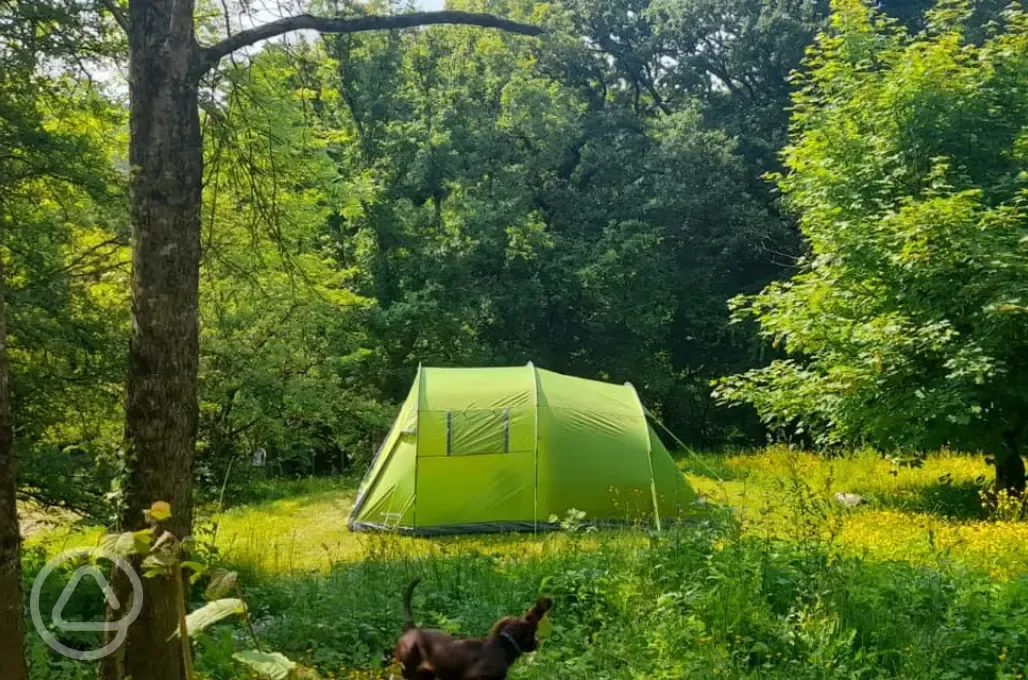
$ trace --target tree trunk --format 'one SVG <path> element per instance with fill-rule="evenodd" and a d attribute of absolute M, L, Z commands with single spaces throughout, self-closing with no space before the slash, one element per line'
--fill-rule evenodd
<path fill-rule="evenodd" d="M 155 501 L 170 502 L 173 516 L 164 527 L 181 538 L 189 534 L 191 524 L 192 463 L 198 422 L 197 380 L 198 360 L 198 287 L 200 259 L 202 152 L 197 89 L 200 52 L 193 33 L 193 0 L 130 0 L 130 160 L 133 172 L 131 202 L 133 250 L 132 299 L 133 326 L 129 351 L 126 412 L 126 495 L 122 518 L 123 529 L 133 530 L 145 527 L 144 511 Z M 119 669 L 124 676 L 140 680 L 181 680 L 183 671 L 178 642 L 167 639 L 177 628 L 176 588 L 171 578 L 143 579 L 143 608 L 137 621 L 130 627 Z M 118 579 L 123 595 L 119 601 L 127 602 L 124 579 Z"/>
<path fill-rule="evenodd" d="M 0 678 L 7 680 L 25 680 L 27 676 L 23 646 L 21 600 L 20 530 L 17 516 L 15 468 L 13 445 L 13 422 L 6 341 L 3 265 L 0 260 Z"/>
<path fill-rule="evenodd" d="M 1016 435 L 1013 431 L 1009 431 L 1004 434 L 1004 441 L 1005 445 L 998 450 L 995 456 L 996 489 L 1009 491 L 1023 494 L 1026 487 L 1026 469 L 1020 451 Z"/>

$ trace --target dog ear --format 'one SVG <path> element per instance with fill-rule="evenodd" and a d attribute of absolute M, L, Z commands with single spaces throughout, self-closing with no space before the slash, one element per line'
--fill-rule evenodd
<path fill-rule="evenodd" d="M 526 619 L 531 622 L 538 622 L 552 607 L 552 600 L 549 598 L 539 598 L 533 607 L 528 612 L 526 615 Z"/>

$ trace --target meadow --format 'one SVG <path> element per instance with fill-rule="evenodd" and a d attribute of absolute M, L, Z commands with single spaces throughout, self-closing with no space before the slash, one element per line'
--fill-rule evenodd
<path fill-rule="evenodd" d="M 663 678 L 1021 678 L 1028 661 L 1028 525 L 1012 513 L 984 508 L 980 494 L 988 470 L 980 458 L 941 452 L 916 462 L 885 459 L 871 452 L 830 459 L 773 447 L 763 452 L 681 457 L 682 471 L 706 501 L 703 520 L 656 535 L 644 530 L 594 531 L 573 522 L 554 534 L 426 539 L 349 533 L 345 524 L 356 486 L 351 480 L 311 479 L 255 485 L 247 502 L 200 519 L 198 535 L 216 546 L 219 561 L 240 572 L 257 637 L 264 649 L 276 650 L 330 678 L 387 678 L 381 656 L 394 640 L 400 626 L 400 591 L 415 573 L 424 577 L 413 601 L 418 622 L 462 634 L 482 634 L 496 617 L 526 608 L 540 592 L 554 597 L 553 628 L 537 654 L 520 661 L 511 677 L 584 680 Z M 209 628 L 197 641 L 197 670 L 210 679 L 248 678 L 231 653 L 254 645 L 245 626 L 239 621 Z M 33 533 L 26 543 L 26 581 L 50 554 L 98 540 L 100 529 L 66 525 Z M 91 669 L 53 658 L 39 640 L 29 640 L 34 677 L 92 678 Z M 76 616 L 99 612 L 99 598 L 88 592 L 75 594 Z M 849 508 L 833 499 L 837 492 L 858 494 L 864 502 Z M 60 593 L 60 584 L 48 584 L 49 598 Z"/>

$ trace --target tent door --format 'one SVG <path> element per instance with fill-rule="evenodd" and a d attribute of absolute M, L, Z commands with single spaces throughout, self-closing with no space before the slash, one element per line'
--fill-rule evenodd
<path fill-rule="evenodd" d="M 529 453 L 490 454 L 420 458 L 418 462 L 417 479 L 418 498 L 417 521 L 419 527 L 530 521 L 534 514 L 535 484 L 534 453 Z"/>

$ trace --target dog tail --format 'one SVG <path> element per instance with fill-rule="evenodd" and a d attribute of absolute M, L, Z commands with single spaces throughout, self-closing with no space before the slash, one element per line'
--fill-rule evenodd
<path fill-rule="evenodd" d="M 413 592 L 416 586 L 420 581 L 420 577 L 414 577 L 405 589 L 403 597 L 403 618 L 405 631 L 415 628 L 415 625 L 411 608 L 411 603 Z"/>

